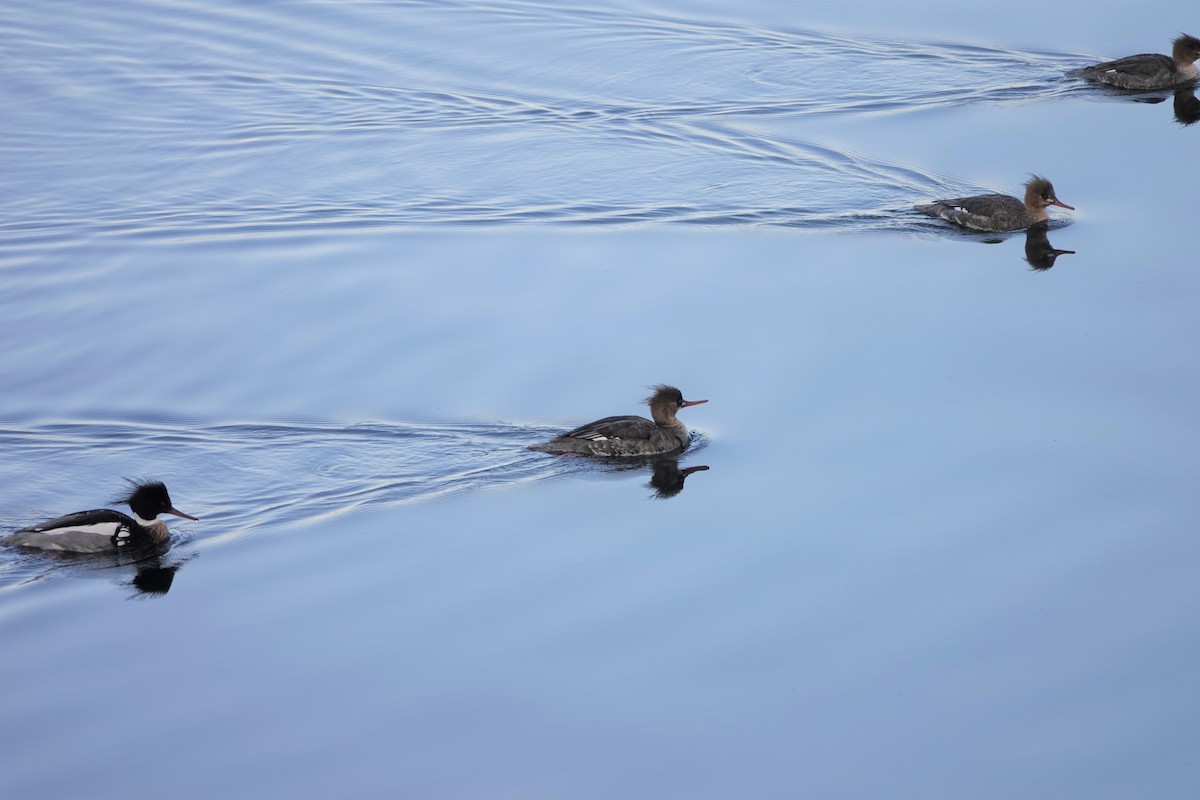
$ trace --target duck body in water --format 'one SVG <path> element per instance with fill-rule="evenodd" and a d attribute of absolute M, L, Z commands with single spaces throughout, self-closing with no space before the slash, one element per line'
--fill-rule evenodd
<path fill-rule="evenodd" d="M 927 215 L 943 219 L 961 227 L 983 232 L 1002 232 L 1022 230 L 1048 221 L 1047 207 L 1056 206 L 1070 210 L 1075 209 L 1058 200 L 1052 183 L 1043 177 L 1034 175 L 1025 185 L 1024 201 L 1012 196 L 1000 194 L 990 194 L 942 200 L 916 206 L 916 210 Z"/>
<path fill-rule="evenodd" d="M 1198 74 L 1196 63 L 1200 58 L 1200 39 L 1186 34 L 1182 34 L 1173 41 L 1172 55 L 1152 54 L 1140 54 L 1098 64 L 1068 72 L 1067 75 L 1124 89 L 1137 90 L 1155 90 L 1175 88 L 1196 81 Z"/>
<path fill-rule="evenodd" d="M 157 481 L 133 482 L 131 493 L 120 499 L 129 505 L 133 516 L 109 509 L 99 509 L 77 512 L 17 531 L 0 541 L 7 546 L 82 553 L 99 553 L 137 549 L 165 542 L 169 535 L 166 524 L 156 519 L 159 514 L 167 513 L 191 520 L 197 519 L 174 508 L 165 485 Z"/>
<path fill-rule="evenodd" d="M 533 445 L 531 449 L 553 454 L 577 454 L 604 457 L 630 457 L 663 455 L 681 452 L 689 444 L 689 434 L 685 425 L 677 419 L 676 413 L 683 408 L 708 402 L 704 400 L 686 401 L 678 388 L 660 384 L 646 401 L 650 408 L 652 420 L 636 416 L 618 416 L 608 417 L 586 424 L 539 445 Z"/>

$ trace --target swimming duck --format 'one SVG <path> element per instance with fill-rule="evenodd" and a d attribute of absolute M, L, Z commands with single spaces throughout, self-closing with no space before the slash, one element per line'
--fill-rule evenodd
<path fill-rule="evenodd" d="M 545 443 L 532 446 L 531 449 L 554 454 L 570 453 L 604 457 L 617 457 L 661 455 L 683 451 L 689 443 L 688 429 L 675 416 L 681 408 L 707 403 L 707 400 L 686 401 L 678 388 L 660 384 L 645 402 L 649 405 L 652 420 L 636 416 L 613 416 L 594 421 L 563 434 Z"/>
<path fill-rule="evenodd" d="M 1199 76 L 1195 63 L 1200 57 L 1200 39 L 1182 33 L 1173 43 L 1172 53 L 1170 57 L 1160 54 L 1140 54 L 1098 64 L 1068 72 L 1066 75 L 1125 89 L 1140 90 L 1168 89 L 1193 81 Z"/>
<path fill-rule="evenodd" d="M 1071 210 L 1075 208 L 1058 201 L 1052 183 L 1044 177 L 1034 175 L 1025 184 L 1024 201 L 1008 195 L 991 194 L 943 200 L 916 206 L 916 210 L 972 230 L 998 232 L 1021 230 L 1048 221 L 1047 207 L 1056 206 Z"/>
<path fill-rule="evenodd" d="M 174 508 L 164 483 L 156 481 L 132 482 L 131 492 L 119 500 L 129 505 L 134 517 L 117 511 L 105 509 L 82 511 L 14 532 L 0 542 L 9 546 L 84 553 L 95 553 L 134 549 L 164 542 L 169 536 L 166 524 L 156 519 L 159 514 L 167 513 L 191 520 L 198 519 Z"/>

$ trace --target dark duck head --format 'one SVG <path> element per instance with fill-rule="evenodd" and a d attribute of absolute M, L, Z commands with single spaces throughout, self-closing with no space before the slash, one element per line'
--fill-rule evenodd
<path fill-rule="evenodd" d="M 645 400 L 649 407 L 653 421 L 660 427 L 671 427 L 677 425 L 676 414 L 680 409 L 709 402 L 705 400 L 688 401 L 684 399 L 680 390 L 676 387 L 665 385 L 653 386 L 654 393 Z"/>
<path fill-rule="evenodd" d="M 163 483 L 158 481 L 138 481 L 130 480 L 131 489 L 128 494 L 119 498 L 115 502 L 126 503 L 140 520 L 152 521 L 160 514 L 170 514 L 194 521 L 198 519 L 174 508 L 167 490 Z"/>

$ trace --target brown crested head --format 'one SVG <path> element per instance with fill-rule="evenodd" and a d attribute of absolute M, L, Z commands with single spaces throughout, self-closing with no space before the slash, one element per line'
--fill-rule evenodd
<path fill-rule="evenodd" d="M 1186 34 L 1182 34 L 1173 41 L 1172 57 L 1177 65 L 1190 65 L 1200 59 L 1200 41 L 1197 37 Z"/>
<path fill-rule="evenodd" d="M 1025 203 L 1027 207 L 1041 210 L 1051 205 L 1073 210 L 1074 208 L 1058 200 L 1052 183 L 1044 177 L 1032 174 L 1030 178 L 1025 184 Z"/>
<path fill-rule="evenodd" d="M 652 417 L 658 425 L 673 424 L 677 412 L 684 407 L 706 403 L 708 400 L 686 401 L 678 388 L 663 384 L 652 387 L 654 393 L 644 401 L 649 405 Z"/>

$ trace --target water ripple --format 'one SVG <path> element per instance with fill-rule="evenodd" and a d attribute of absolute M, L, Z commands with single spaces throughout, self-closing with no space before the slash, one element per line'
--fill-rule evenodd
<path fill-rule="evenodd" d="M 64 489 L 86 490 L 96 486 L 98 473 L 112 483 L 112 476 L 152 473 L 168 482 L 180 506 L 204 518 L 204 526 L 189 526 L 206 538 L 233 535 L 255 528 L 309 522 L 377 503 L 413 502 L 481 486 L 504 484 L 557 474 L 554 461 L 524 448 L 555 433 L 544 428 L 480 424 L 424 425 L 372 422 L 347 425 L 282 423 L 202 424 L 123 422 L 61 422 L 0 428 L 5 457 L 0 463 L 0 476 L 23 485 L 23 497 L 54 487 L 53 501 L 60 501 Z M 5 521 L 23 523 L 63 510 L 56 506 L 33 510 L 31 518 Z M 155 464 L 171 464 L 172 477 L 157 475 Z M 31 487 L 28 477 L 31 472 L 41 475 Z M 87 453 L 86 465 L 71 454 Z"/>
<path fill-rule="evenodd" d="M 84 507 L 106 507 L 123 486 L 120 476 L 150 476 L 166 482 L 178 507 L 202 519 L 196 523 L 173 520 L 174 538 L 198 550 L 266 532 L 326 521 L 344 514 L 431 500 L 461 493 L 547 479 L 645 468 L 646 464 L 606 463 L 578 458 L 556 458 L 526 449 L 561 432 L 560 428 L 503 424 L 309 423 L 206 423 L 119 421 L 61 422 L 0 425 L 0 534 Z M 0 591 L 42 574 L 45 560 L 0 550 Z M 706 439 L 697 433 L 690 454 L 702 449 Z"/>
<path fill-rule="evenodd" d="M 765 116 L 897 114 L 976 103 L 1026 102 L 1080 90 L 1061 74 L 1090 56 L 762 27 L 566 5 L 429 0 L 295 4 L 287 14 L 274 6 L 181 2 L 167 9 L 139 1 L 76 5 L 72 14 L 44 14 L 29 0 L 0 7 L 6 62 L 0 181 L 0 258 L 7 264 L 64 241 L 117 237 L 145 240 L 224 239 L 321 233 L 333 230 L 459 225 L 563 224 L 604 226 L 618 224 L 759 225 L 844 230 L 920 230 L 924 224 L 906 212 L 914 201 L 977 190 L 931 173 L 811 141 L 775 139 L 743 128 L 740 121 Z"/>

